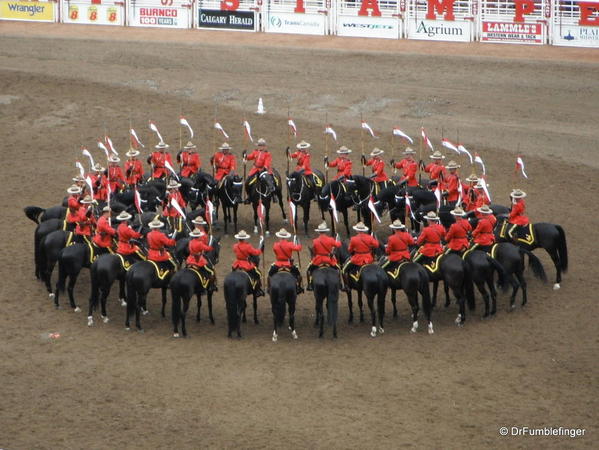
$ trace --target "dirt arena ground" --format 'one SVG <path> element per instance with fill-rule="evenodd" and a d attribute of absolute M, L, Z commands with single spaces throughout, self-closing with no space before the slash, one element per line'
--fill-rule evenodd
<path fill-rule="evenodd" d="M 182 447 L 393 448 L 401 446 L 444 448 L 597 447 L 597 350 L 598 232 L 599 53 L 593 50 L 298 37 L 238 33 L 117 29 L 0 22 L 0 139 L 2 151 L 2 243 L 0 340 L 0 448 L 159 448 Z M 491 193 L 504 204 L 514 183 L 513 167 L 517 149 L 524 157 L 531 180 L 516 183 L 528 193 L 528 212 L 533 221 L 560 223 L 567 231 L 570 266 L 559 291 L 531 280 L 529 306 L 507 314 L 508 297 L 501 294 L 497 318 L 482 322 L 479 307 L 462 330 L 454 326 L 456 306 L 434 311 L 435 335 L 409 333 L 408 304 L 400 293 L 400 320 L 388 319 L 385 334 L 372 340 L 367 324 L 348 325 L 345 298 L 341 303 L 340 339 L 317 339 L 313 326 L 313 299 L 305 294 L 298 301 L 298 342 L 284 332 L 276 345 L 272 343 L 269 300 L 260 301 L 261 324 L 243 326 L 243 340 L 227 340 L 222 289 L 215 298 L 216 326 L 191 321 L 189 339 L 172 340 L 170 320 L 159 318 L 159 295 L 152 292 L 144 335 L 123 330 L 124 313 L 112 294 L 109 306 L 110 323 L 87 328 L 84 314 L 53 308 L 41 284 L 33 277 L 32 237 L 34 226 L 21 212 L 25 205 L 51 206 L 58 203 L 75 172 L 73 164 L 83 143 L 100 157 L 93 143 L 107 129 L 119 151 L 125 150 L 130 119 L 144 142 L 154 142 L 147 129 L 147 119 L 155 120 L 168 143 L 178 144 L 177 118 L 182 110 L 195 129 L 204 162 L 212 148 L 212 121 L 217 101 L 219 118 L 239 155 L 242 146 L 241 119 L 249 119 L 255 135 L 268 138 L 278 168 L 283 169 L 288 105 L 303 138 L 313 143 L 314 165 L 319 166 L 323 152 L 322 128 L 326 116 L 359 163 L 360 114 L 385 138 L 366 142 L 367 150 L 376 145 L 390 153 L 389 132 L 396 124 L 415 137 L 423 124 L 439 147 L 442 133 L 482 155 L 488 167 Z M 585 428 L 584 437 L 500 437 L 501 426 Z M 82 274 L 76 292 L 79 305 L 87 304 L 88 274 Z M 218 272 L 222 280 L 231 262 L 230 251 L 222 251 Z M 538 250 L 552 281 L 555 273 L 547 255 Z M 267 115 L 254 115 L 258 97 L 263 97 Z M 280 213 L 274 212 L 272 230 L 283 225 Z M 243 214 L 242 227 L 250 227 L 249 215 Z M 230 249 L 232 238 L 223 238 L 224 249 Z M 60 339 L 46 338 L 56 331 Z"/>

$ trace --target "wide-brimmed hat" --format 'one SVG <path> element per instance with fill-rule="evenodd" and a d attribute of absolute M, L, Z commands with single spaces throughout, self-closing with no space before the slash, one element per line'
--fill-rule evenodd
<path fill-rule="evenodd" d="M 87 195 L 82 199 L 79 201 L 84 204 L 89 204 L 93 203 L 94 200 L 93 199 L 90 195 Z"/>
<path fill-rule="evenodd" d="M 365 232 L 369 231 L 369 229 L 363 222 L 359 222 L 355 226 L 351 227 L 356 231 L 363 232 Z"/>
<path fill-rule="evenodd" d="M 207 225 L 207 222 L 201 217 L 203 216 L 198 216 L 191 221 L 191 222 L 196 225 Z"/>
<path fill-rule="evenodd" d="M 427 220 L 439 220 L 439 218 L 437 215 L 434 211 L 430 211 L 423 217 Z"/>
<path fill-rule="evenodd" d="M 107 205 L 102 208 L 102 213 L 111 212 L 111 208 Z"/>
<path fill-rule="evenodd" d="M 452 169 L 456 169 L 462 167 L 459 164 L 452 160 L 450 160 L 446 167 L 446 168 L 451 170 Z"/>
<path fill-rule="evenodd" d="M 336 152 L 336 153 L 341 154 L 348 154 L 352 152 L 353 151 L 345 146 L 341 146 Z"/>
<path fill-rule="evenodd" d="M 186 145 L 185 144 L 184 149 L 196 149 L 196 145 L 195 145 L 190 141 L 188 141 Z"/>
<path fill-rule="evenodd" d="M 205 233 L 201 230 L 197 229 L 193 229 L 189 234 L 190 237 L 200 237 L 205 235 Z"/>
<path fill-rule="evenodd" d="M 119 157 L 115 155 L 111 155 L 108 160 L 111 163 L 116 163 L 120 162 L 120 158 Z"/>
<path fill-rule="evenodd" d="M 130 214 L 126 211 L 122 211 L 119 215 L 116 216 L 116 220 L 119 221 L 123 221 L 128 220 L 132 218 L 132 215 Z"/>
<path fill-rule="evenodd" d="M 370 154 L 370 156 L 374 157 L 380 155 L 384 153 L 384 151 L 378 148 L 374 148 Z"/>
<path fill-rule="evenodd" d="M 267 144 L 265 139 L 263 138 L 259 138 L 257 142 L 257 145 L 260 146 L 266 146 Z"/>
<path fill-rule="evenodd" d="M 278 232 L 275 233 L 276 236 L 280 238 L 286 239 L 292 237 L 291 233 L 288 232 L 285 228 L 281 228 Z"/>
<path fill-rule="evenodd" d="M 181 187 L 181 184 L 176 181 L 177 180 L 171 179 L 170 179 L 166 187 L 168 189 L 173 189 Z"/>
<path fill-rule="evenodd" d="M 296 147 L 296 148 L 300 150 L 304 150 L 310 148 L 311 146 L 311 144 L 303 140 L 297 144 Z"/>
<path fill-rule="evenodd" d="M 492 214 L 493 212 L 493 210 L 487 205 L 482 205 L 481 207 L 477 208 L 477 211 L 484 214 Z"/>
<path fill-rule="evenodd" d="M 232 148 L 228 142 L 224 142 L 219 148 L 221 150 L 230 150 Z"/>
<path fill-rule="evenodd" d="M 71 181 L 76 182 L 84 182 L 85 180 L 85 178 L 84 177 L 80 175 L 77 175 L 71 179 L 73 180 Z"/>
<path fill-rule="evenodd" d="M 439 151 L 434 151 L 430 156 L 431 159 L 437 159 L 442 160 L 440 159 L 445 159 L 445 156 Z"/>
<path fill-rule="evenodd" d="M 315 231 L 319 233 L 326 232 L 330 231 L 326 222 L 321 222 L 323 223 L 319 224 Z"/>
<path fill-rule="evenodd" d="M 98 172 L 102 172 L 106 169 L 103 167 L 102 167 L 100 163 L 97 163 L 93 166 L 93 170 Z"/>
<path fill-rule="evenodd" d="M 465 180 L 466 182 L 473 183 L 477 183 L 479 179 L 475 173 L 470 174 Z"/>
<path fill-rule="evenodd" d="M 465 211 L 460 207 L 458 206 L 454 208 L 456 209 L 451 210 L 450 213 L 451 214 L 455 216 L 462 217 L 466 215 Z"/>
<path fill-rule="evenodd" d="M 417 152 L 410 147 L 406 147 L 406 148 L 403 152 L 403 154 L 408 155 L 413 155 Z"/>
<path fill-rule="evenodd" d="M 396 219 L 393 223 L 389 225 L 390 228 L 395 229 L 404 229 L 406 228 L 404 224 L 398 219 Z"/>
<path fill-rule="evenodd" d="M 249 236 L 245 231 L 246 230 L 241 230 L 239 233 L 234 235 L 235 238 L 239 240 L 245 240 L 250 238 L 250 234 Z"/>
<path fill-rule="evenodd" d="M 526 197 L 527 194 L 523 191 L 519 189 L 515 189 L 510 193 L 510 197 L 515 198 L 522 198 Z"/>
<path fill-rule="evenodd" d="M 162 141 L 155 146 L 156 149 L 166 149 L 170 147 L 169 145 Z"/>
<path fill-rule="evenodd" d="M 130 149 L 125 155 L 128 157 L 134 157 L 139 155 L 140 153 L 140 152 L 134 149 Z"/>
<path fill-rule="evenodd" d="M 72 194 L 79 194 L 82 192 L 82 188 L 76 185 L 73 185 L 68 188 L 67 189 L 67 193 Z"/>
<path fill-rule="evenodd" d="M 151 229 L 155 229 L 164 227 L 164 223 L 159 220 L 157 218 L 148 223 L 148 227 Z"/>

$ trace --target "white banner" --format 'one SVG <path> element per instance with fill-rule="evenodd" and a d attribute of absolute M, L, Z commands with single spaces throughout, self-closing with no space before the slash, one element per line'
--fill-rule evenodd
<path fill-rule="evenodd" d="M 295 13 L 269 12 L 267 18 L 265 32 L 299 34 L 322 35 L 326 34 L 326 25 L 325 21 L 327 16 L 323 14 Z"/>
<path fill-rule="evenodd" d="M 566 2 L 568 3 L 555 1 L 554 5 L 552 21 L 552 41 L 554 45 L 564 46 L 587 47 L 599 47 L 599 1 Z"/>
<path fill-rule="evenodd" d="M 481 8 L 479 22 L 480 42 L 533 44 L 540 45 L 547 42 L 548 23 L 551 16 L 551 5 L 550 0 L 481 0 Z"/>
<path fill-rule="evenodd" d="M 440 41 L 448 41 L 467 42 L 473 40 L 473 35 L 472 31 L 473 27 L 472 22 L 458 21 L 430 20 L 409 20 L 407 24 L 407 38 Z"/>
<path fill-rule="evenodd" d="M 401 22 L 396 18 L 359 16 L 337 16 L 337 34 L 340 36 L 383 38 L 398 39 L 401 34 Z"/>
<path fill-rule="evenodd" d="M 120 2 L 113 2 L 92 4 L 92 0 L 63 0 L 62 5 L 62 22 L 67 23 L 110 25 L 124 25 L 124 18 L 125 14 L 124 1 Z"/>
<path fill-rule="evenodd" d="M 475 39 L 475 23 L 477 18 L 478 0 L 409 0 L 404 22 L 407 37 L 411 39 L 417 39 L 439 41 L 467 42 Z M 399 11 L 403 11 L 401 4 Z"/>
<path fill-rule="evenodd" d="M 178 28 L 191 28 L 192 18 L 193 15 L 190 2 L 179 0 L 143 0 L 139 1 L 133 0 L 128 1 L 128 26 Z"/>

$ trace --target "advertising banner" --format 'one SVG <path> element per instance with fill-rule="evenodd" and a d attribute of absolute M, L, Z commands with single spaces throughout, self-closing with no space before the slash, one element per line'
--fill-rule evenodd
<path fill-rule="evenodd" d="M 153 27 L 178 28 L 191 28 L 192 11 L 190 3 L 183 2 L 180 0 L 147 0 L 139 1 L 131 0 L 129 3 L 128 25 L 132 26 Z"/>
<path fill-rule="evenodd" d="M 472 31 L 473 27 L 472 22 L 460 21 L 428 20 L 424 19 L 416 20 L 408 20 L 407 27 L 407 34 L 410 39 L 418 39 L 438 41 L 444 41 L 467 42 L 473 40 L 473 35 Z"/>
<path fill-rule="evenodd" d="M 252 31 L 256 30 L 257 21 L 255 12 L 251 11 L 227 10 L 203 9 L 199 7 L 198 14 L 198 20 L 197 27 L 202 28 L 233 30 Z"/>
<path fill-rule="evenodd" d="M 408 0 L 404 24 L 408 38 L 425 40 L 440 41 L 468 42 L 475 39 L 475 25 L 478 6 L 478 0 Z M 400 3 L 400 10 L 403 10 Z"/>
<path fill-rule="evenodd" d="M 353 16 L 337 16 L 337 34 L 341 36 L 366 37 L 398 39 L 401 33 L 400 22 L 397 18 L 385 17 Z"/>
<path fill-rule="evenodd" d="M 552 40 L 553 44 L 563 46 L 590 47 L 599 48 L 599 1 L 581 1 L 579 2 L 554 2 L 552 30 Z"/>
<path fill-rule="evenodd" d="M 117 4 L 113 2 L 106 4 L 104 3 L 92 2 L 92 0 L 77 0 L 73 1 L 62 1 L 62 22 L 67 23 L 92 24 L 107 25 L 124 25 L 124 2 Z"/>
<path fill-rule="evenodd" d="M 31 21 L 48 22 L 52 22 L 56 21 L 56 14 L 57 10 L 55 2 L 4 1 L 0 1 L 0 20 L 7 20 Z"/>
<path fill-rule="evenodd" d="M 519 23 L 497 22 L 482 22 L 482 26 L 481 41 L 492 42 L 514 42 L 534 44 L 542 44 L 544 39 L 542 25 L 538 23 Z"/>
<path fill-rule="evenodd" d="M 547 42 L 548 26 L 551 15 L 551 0 L 481 0 L 481 7 L 479 23 L 480 42 L 505 43 L 532 44 L 541 45 Z"/>
<path fill-rule="evenodd" d="M 265 32 L 298 34 L 323 35 L 326 33 L 326 25 L 325 21 L 327 16 L 320 14 L 298 13 L 271 12 L 268 14 Z"/>

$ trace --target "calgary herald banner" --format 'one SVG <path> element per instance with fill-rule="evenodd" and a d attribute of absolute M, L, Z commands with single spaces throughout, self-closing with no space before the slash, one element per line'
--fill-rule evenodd
<path fill-rule="evenodd" d="M 256 30 L 256 15 L 254 11 L 225 10 L 205 9 L 199 8 L 198 13 L 198 21 L 197 26 L 200 28 L 207 28 L 233 30 L 253 31 Z"/>
<path fill-rule="evenodd" d="M 0 1 L 0 19 L 5 20 L 35 21 L 46 22 L 52 22 L 56 21 L 56 12 L 57 10 L 55 2 L 47 2 L 11 1 Z"/>

